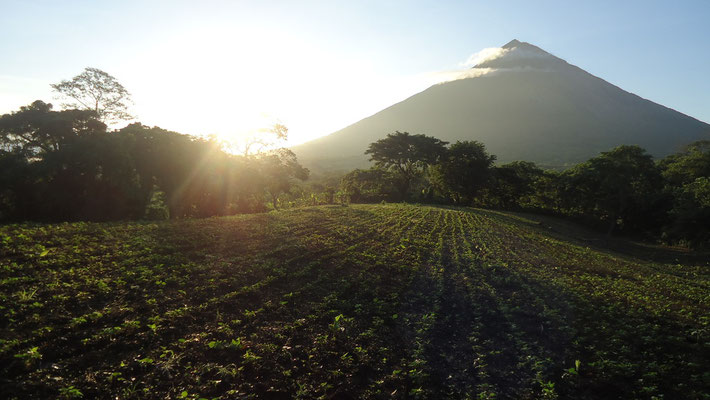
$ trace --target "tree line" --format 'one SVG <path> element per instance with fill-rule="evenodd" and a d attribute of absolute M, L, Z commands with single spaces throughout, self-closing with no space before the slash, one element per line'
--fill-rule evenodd
<path fill-rule="evenodd" d="M 270 133 L 280 139 L 286 139 L 287 129 L 279 124 L 253 142 L 264 150 L 256 153 L 250 152 L 248 147 L 240 156 L 224 151 L 223 144 L 212 138 L 199 138 L 137 123 L 130 124 L 121 129 L 109 130 L 106 123 L 133 117 L 127 113 L 130 95 L 113 77 L 98 69 L 87 68 L 81 75 L 51 86 L 69 100 L 61 111 L 54 111 L 52 104 L 38 100 L 11 113 L 0 116 L 0 221 L 49 221 L 151 219 L 210 216 L 262 211 L 279 205 L 281 196 L 290 190 L 295 180 L 305 180 L 310 172 L 299 164 L 294 153 L 287 149 L 269 147 L 264 137 Z"/>
<path fill-rule="evenodd" d="M 404 201 L 461 205 L 511 210 L 523 210 L 569 217 L 604 230 L 610 235 L 618 231 L 663 239 L 667 242 L 698 246 L 708 245 L 710 240 L 710 141 L 701 141 L 690 144 L 680 151 L 657 161 L 639 146 L 623 145 L 610 150 L 564 171 L 544 170 L 531 162 L 519 161 L 497 166 L 493 164 L 497 158 L 487 152 L 484 144 L 476 141 L 461 141 L 451 144 L 429 136 L 397 131 L 370 145 L 366 152 L 375 165 L 368 170 L 357 169 L 344 176 L 341 182 L 341 192 L 352 202 Z"/>

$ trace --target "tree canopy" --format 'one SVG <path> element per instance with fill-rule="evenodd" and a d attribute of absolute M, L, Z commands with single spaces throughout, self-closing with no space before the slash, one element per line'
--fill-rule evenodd
<path fill-rule="evenodd" d="M 502 208 L 515 209 L 530 207 L 532 206 L 543 207 L 545 204 L 539 204 L 540 193 L 549 179 L 548 173 L 532 162 L 522 161 L 516 161 L 496 167 L 492 169 L 492 180 L 493 180 L 488 198 L 495 201 L 495 205 Z"/>
<path fill-rule="evenodd" d="M 296 156 L 291 150 L 285 149 L 279 149 L 269 152 L 258 159 L 260 171 L 266 182 L 265 190 L 271 197 L 273 207 L 278 209 L 278 199 L 281 194 L 289 192 L 291 188 L 294 178 L 302 181 L 307 179 L 309 175 L 309 171 L 298 163 Z"/>
<path fill-rule="evenodd" d="M 412 180 L 424 171 L 428 166 L 438 162 L 439 158 L 445 154 L 447 143 L 439 139 L 421 134 L 413 134 L 396 131 L 387 135 L 387 137 L 370 144 L 365 153 L 370 155 L 370 160 L 375 162 L 377 167 L 389 170 L 397 175 L 400 182 L 399 186 L 402 199 L 406 196 Z"/>
<path fill-rule="evenodd" d="M 64 80 L 59 83 L 50 85 L 54 91 L 68 100 L 62 106 L 69 109 L 80 109 L 93 111 L 102 122 L 107 123 L 133 119 L 132 115 L 128 113 L 128 108 L 131 101 L 130 93 L 112 76 L 100 69 L 88 67 L 82 73 L 69 80 Z"/>
<path fill-rule="evenodd" d="M 25 156 L 32 157 L 40 154 L 58 150 L 79 136 L 105 132 L 107 127 L 95 118 L 91 111 L 75 110 L 53 111 L 52 104 L 38 100 L 27 106 L 22 106 L 19 111 L 0 116 L 0 141 L 2 150 L 21 153 Z"/>
<path fill-rule="evenodd" d="M 672 200 L 672 207 L 670 211 L 670 220 L 665 228 L 666 238 L 672 240 L 683 240 L 694 246 L 710 241 L 710 141 L 705 140 L 692 143 L 679 152 L 663 159 L 658 163 L 666 183 L 665 189 L 666 195 Z"/>
<path fill-rule="evenodd" d="M 577 166 L 569 171 L 567 175 L 577 194 L 576 201 L 586 215 L 595 215 L 609 223 L 608 231 L 609 235 L 619 222 L 626 223 L 642 223 L 645 211 L 651 211 L 654 207 L 654 202 L 658 200 L 662 185 L 661 175 L 651 156 L 643 149 L 638 146 L 621 145 Z"/>
<path fill-rule="evenodd" d="M 294 180 L 306 180 L 309 171 L 302 167 L 292 152 L 282 149 L 247 157 L 230 154 L 224 151 L 219 142 L 135 123 L 110 133 L 92 110 L 53 111 L 51 104 L 37 101 L 16 112 L 0 116 L 0 220 L 33 220 L 50 221 L 135 219 L 147 216 L 198 217 L 267 210 L 267 196 L 277 208 L 280 196 L 290 190 Z"/>
<path fill-rule="evenodd" d="M 470 204 L 479 192 L 487 185 L 491 175 L 491 169 L 496 157 L 487 153 L 485 145 L 477 141 L 457 141 L 448 148 L 437 165 L 437 175 L 444 189 L 456 203 L 463 203 Z"/>
<path fill-rule="evenodd" d="M 710 176 L 710 140 L 704 140 L 691 143 L 678 153 L 670 155 L 660 161 L 659 165 L 663 171 L 663 174 L 669 183 L 676 185 L 681 185 L 690 183 L 699 177 L 706 177 Z"/>
<path fill-rule="evenodd" d="M 379 168 L 373 168 L 365 170 L 358 169 L 351 171 L 344 176 L 341 181 L 341 187 L 344 193 L 351 202 L 369 202 L 390 201 L 396 199 L 396 179 L 390 171 Z"/>

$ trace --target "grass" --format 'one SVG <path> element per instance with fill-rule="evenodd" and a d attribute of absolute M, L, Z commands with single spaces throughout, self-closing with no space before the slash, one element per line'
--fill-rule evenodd
<path fill-rule="evenodd" d="M 710 398 L 710 264 L 702 257 L 673 258 L 674 250 L 652 249 L 660 257 L 639 257 L 639 246 L 607 246 L 572 226 L 528 215 L 408 205 L 362 205 L 303 208 L 256 215 L 156 223 L 14 225 L 0 227 L 0 398 L 171 398 L 175 399 L 292 398 L 470 398 L 481 399 L 588 398 Z"/>

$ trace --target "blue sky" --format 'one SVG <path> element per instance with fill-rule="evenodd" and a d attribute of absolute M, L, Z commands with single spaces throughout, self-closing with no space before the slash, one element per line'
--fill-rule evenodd
<path fill-rule="evenodd" d="M 10 112 L 38 98 L 57 103 L 47 85 L 72 77 L 88 66 L 100 68 L 115 76 L 134 95 L 134 111 L 142 122 L 193 134 L 237 135 L 277 119 L 289 126 L 294 144 L 341 128 L 428 87 L 436 72 L 459 69 L 468 57 L 485 48 L 501 46 L 514 38 L 531 43 L 624 89 L 710 123 L 710 1 L 641 1 L 576 3 L 567 1 L 507 2 L 391 1 L 92 1 L 0 1 L 0 113 Z"/>

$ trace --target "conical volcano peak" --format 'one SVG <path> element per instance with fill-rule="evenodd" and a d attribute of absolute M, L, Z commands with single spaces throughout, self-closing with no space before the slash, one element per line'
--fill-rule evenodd
<path fill-rule="evenodd" d="M 511 50 L 515 48 L 538 51 L 540 52 L 549 54 L 544 50 L 538 47 L 533 44 L 526 42 L 522 42 L 518 39 L 514 39 L 509 42 L 503 45 L 503 48 L 506 49 Z"/>
<path fill-rule="evenodd" d="M 477 65 L 478 68 L 486 68 L 501 69 L 527 67 L 535 68 L 548 69 L 561 66 L 567 63 L 538 47 L 529 43 L 514 39 L 502 47 L 502 52 L 494 58 L 491 58 Z"/>
<path fill-rule="evenodd" d="M 511 51 L 518 49 L 517 50 L 523 51 L 531 53 L 535 53 L 541 55 L 549 55 L 551 54 L 538 47 L 534 45 L 527 42 L 522 42 L 516 39 L 513 39 L 501 48 Z"/>
<path fill-rule="evenodd" d="M 508 49 L 520 46 L 523 43 L 516 39 L 514 39 L 512 40 L 503 46 L 501 48 Z"/>

